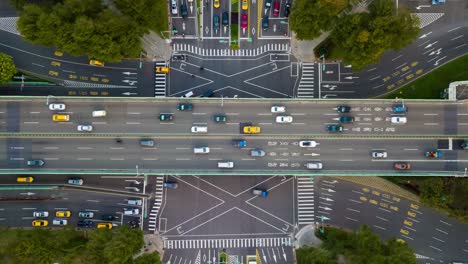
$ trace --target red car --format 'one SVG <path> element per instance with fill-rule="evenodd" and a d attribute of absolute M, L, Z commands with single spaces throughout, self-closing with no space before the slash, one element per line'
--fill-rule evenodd
<path fill-rule="evenodd" d="M 409 170 L 411 168 L 410 163 L 404 162 L 395 162 L 394 165 L 394 169 L 397 170 Z"/>
<path fill-rule="evenodd" d="M 273 15 L 274 17 L 278 17 L 279 15 L 280 7 L 280 3 L 279 1 L 275 1 L 273 7 L 274 7 L 273 10 Z"/>
<path fill-rule="evenodd" d="M 248 24 L 248 18 L 247 14 L 242 14 L 241 17 L 241 27 L 242 29 L 246 29 Z"/>

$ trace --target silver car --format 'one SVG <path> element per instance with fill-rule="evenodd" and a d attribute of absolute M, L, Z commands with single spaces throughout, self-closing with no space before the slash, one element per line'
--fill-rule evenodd
<path fill-rule="evenodd" d="M 372 154 L 372 158 L 377 159 L 382 159 L 387 158 L 387 152 L 385 151 L 373 151 Z"/>
<path fill-rule="evenodd" d="M 78 216 L 82 218 L 93 218 L 94 216 L 94 212 L 84 211 L 80 212 L 79 212 Z"/>
<path fill-rule="evenodd" d="M 255 157 L 262 157 L 266 155 L 265 151 L 261 149 L 254 149 L 250 151 L 250 156 Z"/>
<path fill-rule="evenodd" d="M 37 217 L 35 218 L 42 217 L 47 217 L 49 216 L 49 212 L 45 211 L 37 211 L 33 212 L 33 217 Z"/>
<path fill-rule="evenodd" d="M 78 131 L 83 132 L 92 132 L 93 130 L 93 126 L 91 125 L 78 125 L 77 128 Z"/>
<path fill-rule="evenodd" d="M 49 110 L 56 111 L 61 111 L 66 109 L 66 105 L 62 103 L 53 103 L 49 104 Z"/>

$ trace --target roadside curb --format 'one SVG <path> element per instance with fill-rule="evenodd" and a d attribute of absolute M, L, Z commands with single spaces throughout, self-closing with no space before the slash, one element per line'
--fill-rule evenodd
<path fill-rule="evenodd" d="M 365 186 L 395 195 L 397 195 L 411 201 L 418 202 L 420 201 L 418 196 L 402 188 L 397 185 L 390 182 L 380 177 L 353 177 L 339 176 L 334 178 L 336 178 Z"/>

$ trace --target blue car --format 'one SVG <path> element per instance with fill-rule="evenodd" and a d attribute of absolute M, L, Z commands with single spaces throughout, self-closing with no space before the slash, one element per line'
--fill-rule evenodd
<path fill-rule="evenodd" d="M 233 142 L 233 146 L 241 148 L 243 148 L 247 146 L 246 141 L 247 140 L 240 139 L 238 140 L 234 140 Z"/>
<path fill-rule="evenodd" d="M 396 113 L 404 113 L 408 112 L 408 110 L 407 106 L 402 104 L 403 105 L 394 105 L 392 108 L 393 112 Z"/>
<path fill-rule="evenodd" d="M 445 4 L 445 0 L 432 0 L 432 5 L 436 5 Z"/>
<path fill-rule="evenodd" d="M 327 127 L 327 131 L 333 133 L 338 132 L 342 132 L 343 130 L 343 126 L 339 125 L 328 125 Z"/>
<path fill-rule="evenodd" d="M 219 30 L 220 26 L 220 20 L 219 16 L 214 16 L 213 19 L 213 28 L 215 31 Z"/>
<path fill-rule="evenodd" d="M 338 112 L 341 113 L 347 113 L 351 111 L 351 107 L 349 106 L 338 106 L 337 109 Z"/>
<path fill-rule="evenodd" d="M 175 189 L 179 186 L 178 185 L 176 182 L 172 182 L 166 181 L 168 182 L 164 182 L 163 185 L 164 188 L 171 188 Z"/>

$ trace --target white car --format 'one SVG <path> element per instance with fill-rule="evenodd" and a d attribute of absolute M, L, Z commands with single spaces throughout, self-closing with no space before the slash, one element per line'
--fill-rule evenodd
<path fill-rule="evenodd" d="M 33 217 L 48 217 L 49 215 L 50 214 L 46 211 L 36 211 L 34 212 L 33 213 Z"/>
<path fill-rule="evenodd" d="M 69 222 L 65 219 L 54 219 L 52 223 L 54 225 L 67 225 L 68 223 Z"/>
<path fill-rule="evenodd" d="M 124 209 L 124 215 L 138 215 L 139 213 L 139 209 L 135 209 L 137 208 L 133 209 Z"/>
<path fill-rule="evenodd" d="M 194 133 L 207 133 L 207 127 L 205 126 L 192 126 L 191 128 L 191 132 Z"/>
<path fill-rule="evenodd" d="M 171 12 L 173 15 L 177 15 L 178 13 L 177 1 L 175 0 L 171 0 Z"/>
<path fill-rule="evenodd" d="M 78 131 L 83 132 L 89 132 L 93 131 L 93 126 L 91 125 L 78 125 L 77 128 Z"/>
<path fill-rule="evenodd" d="M 130 205 L 134 205 L 141 206 L 142 204 L 142 200 L 140 199 L 128 199 L 127 203 Z"/>
<path fill-rule="evenodd" d="M 300 141 L 299 144 L 300 147 L 315 147 L 319 144 L 315 141 L 305 140 L 304 141 Z"/>
<path fill-rule="evenodd" d="M 380 159 L 387 158 L 387 152 L 385 151 L 373 151 L 372 154 L 372 158 Z"/>
<path fill-rule="evenodd" d="M 276 119 L 276 123 L 292 123 L 293 121 L 293 117 L 291 116 L 277 116 Z"/>
<path fill-rule="evenodd" d="M 49 110 L 58 111 L 64 110 L 66 109 L 66 105 L 62 103 L 53 103 L 49 104 Z"/>
<path fill-rule="evenodd" d="M 272 106 L 271 108 L 271 112 L 274 113 L 282 113 L 286 112 L 286 110 L 285 106 Z"/>
<path fill-rule="evenodd" d="M 323 164 L 320 162 L 310 162 L 306 163 L 306 165 L 307 170 L 308 169 L 315 170 L 321 170 L 323 168 Z"/>
<path fill-rule="evenodd" d="M 391 123 L 396 124 L 403 124 L 407 123 L 407 118 L 405 117 L 399 116 L 395 116 L 391 118 Z"/>

